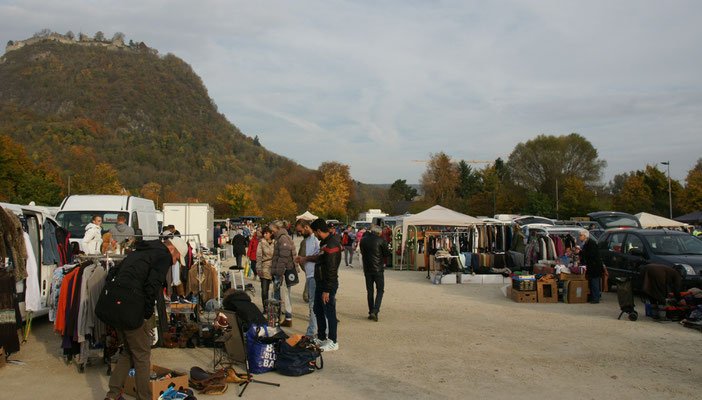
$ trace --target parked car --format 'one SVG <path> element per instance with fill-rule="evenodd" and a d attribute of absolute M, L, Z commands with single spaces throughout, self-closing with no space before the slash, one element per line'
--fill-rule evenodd
<path fill-rule="evenodd" d="M 616 277 L 631 277 L 634 289 L 640 289 L 643 284 L 643 277 L 640 272 L 643 266 L 650 264 L 661 264 L 669 266 L 677 270 L 684 279 L 683 284 L 686 288 L 693 287 L 699 287 L 702 283 L 702 242 L 689 234 L 677 231 L 652 229 L 612 229 L 605 232 L 598 240 L 600 253 L 603 261 L 609 272 L 609 283 Z"/>

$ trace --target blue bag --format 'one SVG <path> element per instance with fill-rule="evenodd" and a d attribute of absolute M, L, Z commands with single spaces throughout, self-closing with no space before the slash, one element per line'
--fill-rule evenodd
<path fill-rule="evenodd" d="M 323 361 L 321 351 L 314 345 L 306 347 L 298 346 L 292 346 L 284 340 L 281 344 L 276 363 L 276 369 L 278 373 L 289 376 L 299 376 L 311 373 L 315 371 L 323 368 Z M 318 366 L 317 361 L 318 357 L 320 362 Z"/>
<path fill-rule="evenodd" d="M 246 334 L 246 340 L 247 354 L 249 365 L 249 372 L 256 374 L 268 372 L 274 369 L 277 356 L 277 349 L 281 343 L 287 336 L 279 327 L 270 327 L 266 325 L 262 325 L 252 324 Z"/>

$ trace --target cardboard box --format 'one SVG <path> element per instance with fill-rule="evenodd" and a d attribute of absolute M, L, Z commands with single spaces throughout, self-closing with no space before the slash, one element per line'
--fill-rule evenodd
<path fill-rule="evenodd" d="M 516 291 L 536 291 L 536 278 L 528 278 L 528 279 L 513 277 L 512 282 L 512 288 Z"/>
<path fill-rule="evenodd" d="M 188 380 L 188 375 L 184 373 L 175 371 L 155 365 L 151 365 L 151 371 L 156 373 L 158 377 L 169 373 L 173 374 L 171 378 L 150 382 L 152 390 L 152 399 L 157 400 L 163 392 L 165 392 L 172 383 L 178 391 L 181 388 L 188 388 L 189 383 Z M 125 394 L 136 396 L 136 388 L 135 379 L 128 375 L 123 388 Z"/>
<path fill-rule="evenodd" d="M 458 283 L 467 284 L 482 284 L 483 282 L 483 275 L 464 274 L 460 274 L 462 275 L 459 275 L 460 282 Z"/>
<path fill-rule="evenodd" d="M 537 281 L 537 298 L 539 303 L 558 303 L 558 295 L 557 280 L 549 280 L 547 281 Z"/>
<path fill-rule="evenodd" d="M 538 263 L 533 265 L 533 274 L 555 274 L 555 268 L 552 266 L 544 264 Z"/>
<path fill-rule="evenodd" d="M 559 280 L 574 281 L 572 280 L 582 281 L 586 281 L 586 275 L 584 274 L 568 274 L 560 273 L 558 277 Z"/>
<path fill-rule="evenodd" d="M 525 291 L 511 290 L 511 297 L 513 301 L 520 303 L 537 303 L 537 291 Z"/>
<path fill-rule="evenodd" d="M 0 368 L 5 367 L 6 364 L 4 351 L 3 347 L 0 346 Z"/>
<path fill-rule="evenodd" d="M 502 275 L 494 274 L 488 274 L 482 276 L 482 283 L 485 284 L 503 284 L 504 282 L 504 278 Z"/>
<path fill-rule="evenodd" d="M 441 284 L 457 284 L 458 282 L 458 278 L 457 274 L 446 274 L 441 277 Z"/>
<path fill-rule="evenodd" d="M 565 303 L 569 303 L 573 304 L 578 303 L 587 303 L 588 287 L 588 282 L 584 280 L 572 280 L 564 283 L 564 289 L 563 298 Z"/>

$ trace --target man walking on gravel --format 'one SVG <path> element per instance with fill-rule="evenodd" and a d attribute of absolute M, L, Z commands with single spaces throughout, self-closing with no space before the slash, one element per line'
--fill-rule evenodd
<path fill-rule="evenodd" d="M 383 230 L 377 225 L 373 225 L 370 231 L 364 235 L 359 245 L 360 245 L 363 262 L 363 267 L 366 283 L 367 297 L 369 313 L 368 319 L 378 322 L 378 315 L 384 292 L 384 259 L 390 255 L 387 242 L 381 235 Z M 374 297 L 374 285 L 377 292 Z"/>

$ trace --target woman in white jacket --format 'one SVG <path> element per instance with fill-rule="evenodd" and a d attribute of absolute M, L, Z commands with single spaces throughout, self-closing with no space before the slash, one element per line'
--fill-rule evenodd
<path fill-rule="evenodd" d="M 100 249 L 103 241 L 102 238 L 102 231 L 101 227 L 102 223 L 102 217 L 99 215 L 94 215 L 92 221 L 86 226 L 85 230 L 85 234 L 82 243 L 82 247 L 85 254 L 99 254 L 101 253 Z"/>

